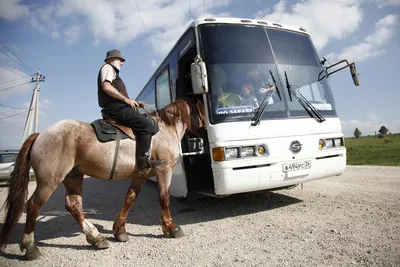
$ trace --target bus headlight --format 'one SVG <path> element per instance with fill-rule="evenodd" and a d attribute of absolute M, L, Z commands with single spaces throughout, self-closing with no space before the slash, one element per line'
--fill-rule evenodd
<path fill-rule="evenodd" d="M 333 148 L 334 146 L 333 139 L 325 139 L 325 147 L 329 149 L 329 148 Z"/>
<path fill-rule="evenodd" d="M 214 161 L 216 162 L 230 160 L 249 158 L 256 157 L 265 157 L 269 156 L 269 152 L 267 147 L 266 144 L 257 144 L 257 145 L 229 147 L 216 147 L 212 148 L 212 156 Z"/>
<path fill-rule="evenodd" d="M 342 142 L 343 139 L 341 138 L 335 138 L 334 141 L 335 147 L 344 146 Z"/>
<path fill-rule="evenodd" d="M 319 142 L 319 149 L 328 149 L 342 147 L 344 146 L 344 139 L 342 138 L 327 138 L 325 139 L 320 139 Z"/>
<path fill-rule="evenodd" d="M 225 151 L 224 147 L 215 147 L 212 149 L 213 153 L 213 160 L 216 161 L 224 161 L 225 159 Z"/>
<path fill-rule="evenodd" d="M 250 157 L 255 155 L 255 147 L 253 146 L 244 146 L 246 147 L 242 147 L 242 157 Z"/>
<path fill-rule="evenodd" d="M 234 158 L 238 158 L 239 156 L 239 148 L 235 147 L 231 148 L 226 148 L 225 151 L 225 156 L 227 160 Z"/>

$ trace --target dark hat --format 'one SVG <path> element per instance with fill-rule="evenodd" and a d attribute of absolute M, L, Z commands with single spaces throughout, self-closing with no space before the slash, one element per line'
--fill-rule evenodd
<path fill-rule="evenodd" d="M 120 58 L 124 63 L 125 59 L 122 55 L 122 54 L 119 50 L 115 49 L 112 50 L 108 51 L 106 55 L 106 57 L 104 61 L 107 61 L 107 59 L 112 58 Z"/>

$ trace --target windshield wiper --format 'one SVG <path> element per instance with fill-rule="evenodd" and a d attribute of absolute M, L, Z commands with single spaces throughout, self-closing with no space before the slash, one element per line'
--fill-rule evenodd
<path fill-rule="evenodd" d="M 262 116 L 267 105 L 269 101 L 269 99 L 272 94 L 272 90 L 271 90 L 267 92 L 261 103 L 261 104 L 255 114 L 252 120 L 251 126 L 255 126 L 259 124 Z M 276 87 L 276 84 L 275 85 Z"/>
<path fill-rule="evenodd" d="M 273 74 L 271 70 L 269 70 L 271 76 L 274 84 L 275 84 L 276 90 L 277 93 L 280 100 L 282 100 L 278 87 L 275 79 Z"/>
<path fill-rule="evenodd" d="M 293 85 L 290 85 L 288 79 L 286 71 L 285 72 L 286 87 L 287 87 L 289 94 L 291 102 L 292 100 L 291 94 L 293 94 L 297 99 L 302 106 L 308 113 L 311 117 L 315 117 L 318 122 L 322 122 L 326 120 L 325 119 L 321 113 L 297 90 L 295 89 Z"/>

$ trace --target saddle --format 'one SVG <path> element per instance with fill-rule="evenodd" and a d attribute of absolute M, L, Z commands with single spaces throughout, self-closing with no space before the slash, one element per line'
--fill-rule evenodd
<path fill-rule="evenodd" d="M 91 124 L 93 128 L 97 138 L 100 142 L 107 142 L 117 140 L 118 136 L 116 135 L 120 134 L 120 140 L 126 139 L 129 138 L 133 140 L 136 140 L 136 136 L 131 128 L 123 125 L 114 120 L 111 119 L 103 116 L 103 119 L 99 119 L 92 122 Z M 120 133 L 117 132 L 120 131 Z"/>

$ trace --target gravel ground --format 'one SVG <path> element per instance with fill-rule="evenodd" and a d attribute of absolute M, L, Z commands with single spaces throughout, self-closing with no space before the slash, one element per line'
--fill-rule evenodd
<path fill-rule="evenodd" d="M 174 221 L 182 227 L 186 235 L 179 239 L 167 239 L 162 237 L 157 189 L 154 183 L 148 182 L 128 216 L 127 230 L 131 239 L 126 243 L 118 243 L 114 241 L 112 233 L 113 220 L 122 203 L 129 181 L 105 181 L 89 178 L 84 181 L 84 208 L 91 221 L 110 241 L 110 248 L 106 250 L 95 250 L 87 243 L 79 226 L 64 208 L 64 189 L 61 185 L 43 209 L 37 221 L 35 234 L 36 242 L 44 256 L 37 261 L 25 262 L 18 246 L 23 230 L 24 214 L 15 230 L 11 243 L 0 257 L 0 266 L 153 266 L 400 266 L 400 167 L 348 166 L 343 176 L 310 182 L 290 190 L 241 194 L 221 199 L 202 197 L 181 201 L 171 198 L 171 210 Z M 7 188 L 0 190 L 0 205 L 5 201 Z M 33 193 L 36 183 L 30 182 L 29 193 Z M 0 216 L 4 222 L 4 210 Z"/>

